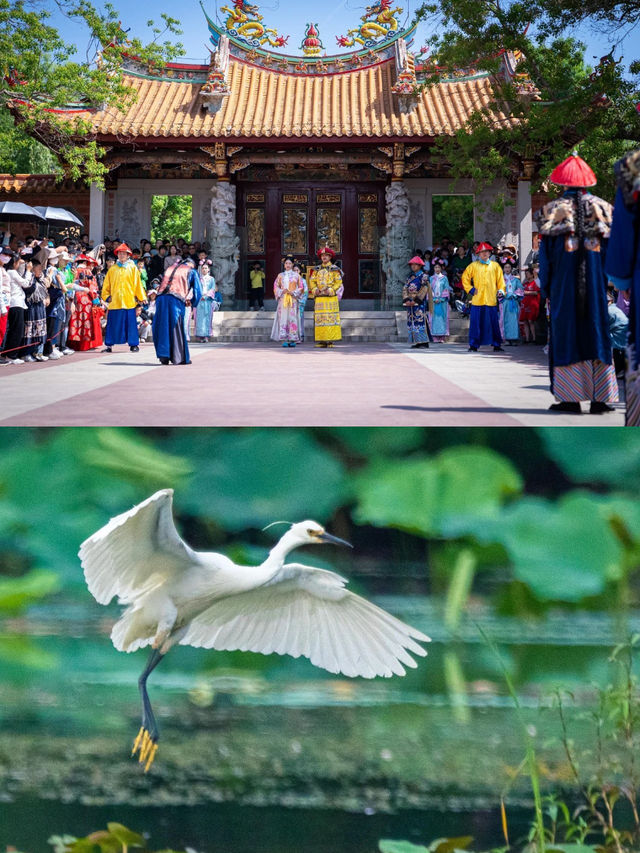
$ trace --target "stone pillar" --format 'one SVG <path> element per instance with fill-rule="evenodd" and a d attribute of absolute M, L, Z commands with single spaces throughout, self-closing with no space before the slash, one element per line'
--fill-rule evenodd
<path fill-rule="evenodd" d="M 521 268 L 524 264 L 532 250 L 532 213 L 531 194 L 530 190 L 531 186 L 531 182 L 527 180 L 520 180 L 518 183 L 517 198 L 517 216 L 519 241 L 518 252 Z"/>
<path fill-rule="evenodd" d="M 236 187 L 227 180 L 218 180 L 212 187 L 212 198 L 210 207 L 211 223 L 210 256 L 212 260 L 212 271 L 219 289 L 223 295 L 227 306 L 235 300 L 235 275 L 239 265 L 240 248 L 240 239 L 236 232 Z"/>
<path fill-rule="evenodd" d="M 89 234 L 89 238 L 96 247 L 101 244 L 105 235 L 105 191 L 91 183 L 90 190 Z"/>
<path fill-rule="evenodd" d="M 414 232 L 410 225 L 410 203 L 404 180 L 395 180 L 385 189 L 386 203 L 386 231 L 380 242 L 381 262 L 386 281 L 386 309 L 398 310 L 402 305 L 402 289 L 408 274 L 407 263 L 412 254 L 414 239 Z"/>

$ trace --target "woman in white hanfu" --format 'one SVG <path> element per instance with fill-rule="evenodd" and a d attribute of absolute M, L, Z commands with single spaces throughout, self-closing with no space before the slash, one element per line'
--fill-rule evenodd
<path fill-rule="evenodd" d="M 277 301 L 277 307 L 271 335 L 272 340 L 281 342 L 283 347 L 295 347 L 296 343 L 300 341 L 300 318 L 299 301 L 304 292 L 304 282 L 301 276 L 293 270 L 294 258 L 289 255 L 284 258 L 284 271 L 279 274 L 274 283 L 274 294 Z"/>

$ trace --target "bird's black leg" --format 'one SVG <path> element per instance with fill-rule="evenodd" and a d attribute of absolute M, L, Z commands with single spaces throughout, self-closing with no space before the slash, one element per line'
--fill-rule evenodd
<path fill-rule="evenodd" d="M 157 751 L 158 731 L 147 690 L 147 678 L 163 658 L 163 654 L 157 649 L 152 649 L 145 668 L 139 679 L 139 686 L 142 702 L 142 724 L 133 746 L 132 755 L 139 751 L 139 762 L 145 764 L 145 772 L 149 769 L 155 757 Z"/>

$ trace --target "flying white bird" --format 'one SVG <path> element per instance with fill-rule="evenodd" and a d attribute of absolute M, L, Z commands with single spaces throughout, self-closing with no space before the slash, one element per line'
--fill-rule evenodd
<path fill-rule="evenodd" d="M 151 644 L 152 650 L 139 681 L 142 703 L 142 724 L 132 750 L 148 771 L 157 752 L 158 730 L 147 692 L 146 680 L 165 654 L 176 644 L 224 650 L 236 650 L 304 656 L 317 666 L 334 673 L 368 678 L 406 674 L 403 666 L 418 666 L 408 652 L 425 657 L 426 651 L 415 641 L 428 642 L 430 638 L 345 588 L 346 580 L 331 571 L 284 561 L 288 553 L 301 545 L 330 543 L 352 547 L 349 543 L 330 535 L 315 520 L 293 524 L 259 566 L 238 566 L 221 553 L 193 551 L 179 536 L 172 517 L 173 489 L 164 489 L 116 517 L 82 543 L 79 553 L 89 591 L 99 603 L 107 605 L 115 595 L 127 607 L 110 634 L 116 650 L 131 652 Z"/>

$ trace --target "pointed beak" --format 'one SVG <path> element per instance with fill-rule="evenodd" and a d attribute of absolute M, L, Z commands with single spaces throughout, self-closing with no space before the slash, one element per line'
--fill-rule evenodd
<path fill-rule="evenodd" d="M 319 541 L 348 547 L 353 548 L 352 544 L 344 540 L 334 536 L 325 532 L 317 537 Z"/>

